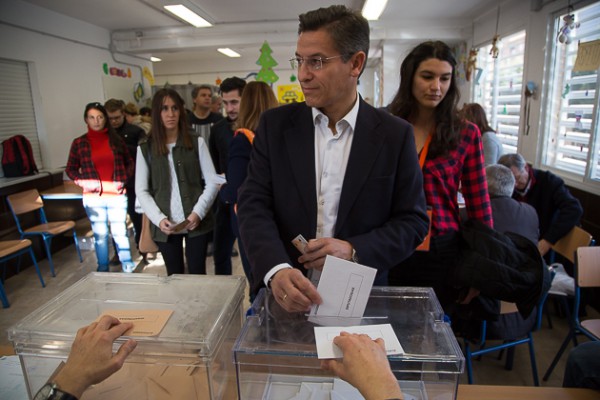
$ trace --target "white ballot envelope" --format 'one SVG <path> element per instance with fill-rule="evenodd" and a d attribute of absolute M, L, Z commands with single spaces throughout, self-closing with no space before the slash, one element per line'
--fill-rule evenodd
<path fill-rule="evenodd" d="M 384 339 L 387 355 L 404 354 L 404 351 L 391 325 L 392 324 L 379 324 L 377 325 L 367 325 L 343 327 L 314 327 L 318 358 L 320 359 L 337 358 L 342 358 L 343 354 L 340 348 L 333 343 L 334 338 L 344 331 L 351 333 L 362 334 L 367 334 L 373 340 L 380 338 Z"/>
<path fill-rule="evenodd" d="M 308 320 L 319 325 L 359 325 L 364 313 L 376 274 L 376 270 L 356 263 L 327 255 L 317 289 L 323 301 L 321 305 L 313 305 L 310 311 Z"/>

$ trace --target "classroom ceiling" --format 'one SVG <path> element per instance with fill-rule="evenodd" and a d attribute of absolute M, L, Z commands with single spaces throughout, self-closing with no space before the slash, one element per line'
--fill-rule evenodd
<path fill-rule="evenodd" d="M 194 61 L 202 62 L 225 57 L 215 50 L 220 47 L 229 47 L 241 54 L 256 59 L 256 51 L 266 39 L 273 50 L 284 48 L 292 55 L 295 48 L 299 13 L 331 4 L 320 0 L 131 0 L 25 0 L 30 3 L 106 29 L 111 31 L 111 48 L 118 52 L 134 54 L 144 57 L 155 56 L 166 62 Z M 450 42 L 458 42 L 471 34 L 471 23 L 473 18 L 497 7 L 499 0 L 389 0 L 386 9 L 380 20 L 370 22 L 371 28 L 372 48 L 383 41 L 400 41 L 417 42 L 428 39 L 441 39 Z M 209 20 L 215 26 L 208 28 L 195 28 L 173 16 L 162 7 L 168 4 L 184 4 Z M 336 0 L 335 4 L 342 4 L 360 10 L 365 0 Z"/>

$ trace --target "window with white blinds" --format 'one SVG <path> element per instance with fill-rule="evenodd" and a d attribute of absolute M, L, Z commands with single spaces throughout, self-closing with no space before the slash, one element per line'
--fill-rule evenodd
<path fill-rule="evenodd" d="M 28 138 L 31 143 L 36 164 L 39 169 L 43 168 L 34 109 L 29 72 L 27 63 L 12 60 L 0 59 L 0 87 L 3 94 L 0 98 L 0 142 L 14 135 L 20 134 Z"/>
<path fill-rule="evenodd" d="M 486 111 L 487 117 L 491 127 L 496 130 L 496 135 L 503 144 L 504 153 L 513 153 L 517 151 L 519 135 L 520 114 L 521 108 L 524 55 L 526 34 L 524 30 L 502 38 L 499 44 L 500 52 L 498 58 L 494 59 L 490 54 L 491 45 L 483 46 L 478 49 L 477 64 L 473 97 L 475 103 L 479 103 Z"/>
<path fill-rule="evenodd" d="M 571 33 L 572 41 L 569 45 L 557 42 L 558 31 L 564 24 L 563 15 L 556 15 L 554 19 L 554 33 L 549 42 L 553 56 L 549 61 L 550 84 L 547 106 L 545 112 L 544 149 L 542 163 L 547 166 L 579 176 L 583 181 L 600 181 L 600 140 L 598 131 L 599 113 L 599 98 L 598 94 L 599 78 L 598 70 L 586 71 L 573 71 L 579 44 L 600 39 L 600 1 L 591 5 L 574 11 L 575 19 L 581 25 Z"/>

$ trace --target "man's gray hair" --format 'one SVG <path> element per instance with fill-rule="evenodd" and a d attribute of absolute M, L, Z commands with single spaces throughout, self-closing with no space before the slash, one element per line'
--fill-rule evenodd
<path fill-rule="evenodd" d="M 486 167 L 486 175 L 489 195 L 492 197 L 511 197 L 515 186 L 515 178 L 511 170 L 504 165 L 497 164 Z"/>
<path fill-rule="evenodd" d="M 524 172 L 526 168 L 527 163 L 523 156 L 517 153 L 513 153 L 511 154 L 506 154 L 502 156 L 498 159 L 498 163 L 509 168 L 514 167 L 520 172 Z"/>

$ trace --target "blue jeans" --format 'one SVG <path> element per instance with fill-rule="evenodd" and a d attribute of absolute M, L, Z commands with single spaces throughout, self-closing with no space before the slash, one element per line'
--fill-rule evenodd
<path fill-rule="evenodd" d="M 110 232 L 114 240 L 119 258 L 124 272 L 132 272 L 135 267 L 131 257 L 130 246 L 126 223 L 127 211 L 127 195 L 109 196 L 86 196 L 83 196 L 83 204 L 86 212 L 91 223 L 95 241 L 95 247 L 98 263 L 98 271 L 105 272 L 109 272 L 109 223 L 110 225 Z"/>

